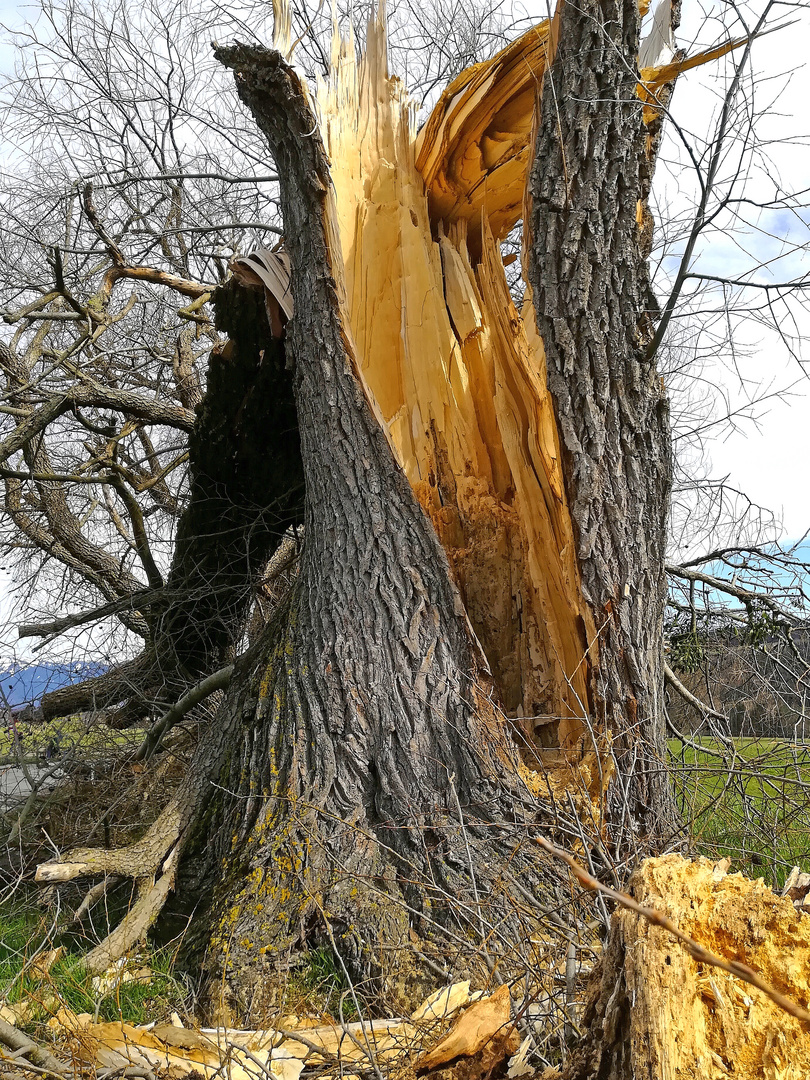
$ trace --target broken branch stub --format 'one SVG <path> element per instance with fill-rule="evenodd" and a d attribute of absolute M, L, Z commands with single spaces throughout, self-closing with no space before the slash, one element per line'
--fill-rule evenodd
<path fill-rule="evenodd" d="M 35 881 L 40 884 L 57 883 L 66 882 L 80 876 L 96 872 L 95 868 L 85 862 L 51 862 L 38 865 L 35 875 Z"/>
<path fill-rule="evenodd" d="M 75 849 L 65 854 L 64 858 L 41 864 L 37 867 L 35 879 L 39 883 L 66 881 L 85 874 L 101 874 L 112 873 L 136 879 L 146 879 L 155 875 L 180 838 L 188 816 L 188 810 L 175 801 L 169 804 L 141 839 L 126 847 L 110 850 L 102 848 Z"/>

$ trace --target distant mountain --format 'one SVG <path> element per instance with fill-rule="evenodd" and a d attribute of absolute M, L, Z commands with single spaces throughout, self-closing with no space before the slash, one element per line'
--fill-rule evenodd
<path fill-rule="evenodd" d="M 56 690 L 66 685 L 76 683 L 92 676 L 102 674 L 106 669 L 106 665 L 95 663 L 71 663 L 13 664 L 0 672 L 0 708 L 7 704 L 16 709 L 28 704 L 38 704 L 43 694 Z"/>

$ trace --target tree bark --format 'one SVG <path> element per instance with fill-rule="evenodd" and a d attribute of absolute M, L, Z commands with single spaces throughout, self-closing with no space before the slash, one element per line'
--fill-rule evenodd
<path fill-rule="evenodd" d="M 240 738 L 220 782 L 228 879 L 214 900 L 216 925 L 209 961 L 245 1004 L 262 987 L 270 998 L 274 986 L 261 973 L 273 970 L 290 950 L 333 940 L 353 979 L 375 978 L 385 998 L 410 999 L 422 989 L 425 972 L 415 960 L 413 938 L 427 942 L 443 934 L 464 941 L 472 923 L 478 936 L 500 921 L 491 949 L 505 952 L 508 889 L 496 885 L 514 838 L 498 821 L 522 819 L 518 753 L 506 725 L 488 700 L 485 664 L 437 537 L 392 452 L 386 434 L 363 392 L 350 342 L 345 332 L 327 237 L 330 189 L 329 165 L 316 132 L 315 121 L 297 77 L 278 55 L 259 48 L 218 49 L 217 58 L 236 70 L 239 91 L 265 133 L 282 177 L 281 193 L 296 315 L 289 328 L 288 347 L 295 360 L 294 385 L 306 482 L 306 542 L 300 576 L 285 619 L 271 630 L 252 670 L 247 694 L 243 679 L 223 711 L 239 718 Z M 531 847 L 510 853 L 538 886 L 540 861 Z M 474 894 L 487 899 L 476 910 Z"/>
<path fill-rule="evenodd" d="M 637 67 L 639 20 L 637 5 L 616 0 L 585 0 L 584 4 L 562 6 L 557 54 L 545 77 L 533 169 L 530 177 L 531 235 L 529 275 L 563 453 L 563 469 L 575 531 L 583 592 L 593 612 L 598 635 L 598 663 L 591 674 L 595 723 L 613 733 L 622 782 L 614 784 L 612 822 L 617 843 L 632 839 L 633 832 L 655 838 L 668 835 L 676 818 L 663 759 L 666 745 L 663 706 L 663 619 L 666 591 L 664 556 L 672 468 L 668 403 L 662 380 L 646 353 L 653 335 L 657 305 L 651 289 L 637 210 L 648 189 L 649 173 Z"/>
<path fill-rule="evenodd" d="M 144 842 L 122 853 L 70 853 L 65 860 L 143 876 L 177 862 L 181 896 L 198 911 L 189 944 L 207 946 L 203 968 L 228 999 L 233 1019 L 258 1021 L 280 1002 L 286 970 L 310 949 L 329 946 L 352 981 L 381 1008 L 407 1008 L 449 956 L 453 975 L 524 972 L 552 874 L 531 835 L 539 827 L 590 828 L 599 853 L 607 824 L 622 851 L 660 833 L 670 816 L 666 784 L 653 759 L 664 747 L 660 708 L 663 536 L 669 467 L 666 401 L 653 367 L 644 360 L 652 305 L 635 211 L 644 190 L 643 118 L 636 92 L 637 11 L 610 0 L 586 0 L 586 8 L 563 6 L 558 51 L 544 90 L 531 188 L 534 241 L 528 257 L 542 346 L 508 300 L 496 239 L 484 226 L 474 269 L 460 228 L 433 241 L 421 179 L 391 163 L 412 150 L 401 105 L 384 71 L 384 34 L 369 34 L 371 59 L 354 85 L 336 80 L 327 93 L 351 106 L 354 89 L 380 90 L 379 143 L 369 166 L 355 139 L 368 116 L 326 115 L 329 158 L 304 87 L 280 54 L 257 47 L 216 48 L 216 57 L 235 71 L 238 91 L 266 135 L 277 167 L 295 307 L 287 335 L 305 485 L 305 547 L 298 579 L 261 639 L 238 661 L 221 711 L 202 742 L 180 793 Z M 534 753 L 545 773 L 528 770 L 497 696 L 498 686 L 462 598 L 474 597 L 484 624 L 486 587 L 524 594 L 549 622 L 519 657 L 536 666 L 511 680 L 517 701 L 533 683 L 538 703 L 554 699 L 560 711 L 534 719 L 556 724 L 557 743 Z M 489 517 L 510 516 L 520 552 L 513 562 L 473 550 Z M 393 249 L 401 304 L 385 288 L 367 295 L 364 257 Z M 601 734 L 617 740 L 622 768 L 607 820 L 602 813 L 610 766 L 596 755 Z M 403 396 L 383 402 L 385 363 L 374 343 L 393 339 L 406 355 L 390 361 Z M 525 626 L 519 609 L 504 659 Z M 460 515 L 462 486 L 477 517 Z M 570 801 L 573 819 L 566 823 L 556 795 Z M 419 342 L 435 343 L 436 354 L 414 355 Z M 555 414 L 548 404 L 543 344 Z M 348 177 L 362 159 L 370 173 Z"/>
<path fill-rule="evenodd" d="M 166 709 L 199 679 L 227 664 L 244 631 L 246 620 L 262 570 L 287 529 L 303 520 L 303 474 L 291 375 L 287 368 L 283 341 L 271 335 L 261 291 L 247 288 L 232 280 L 214 293 L 218 327 L 230 336 L 226 344 L 210 354 L 206 393 L 199 407 L 189 442 L 191 481 L 189 503 L 179 523 L 174 556 L 165 588 L 143 604 L 148 630 L 147 646 L 141 656 L 102 675 L 42 696 L 44 719 L 90 709 L 105 709 L 125 703 L 109 717 L 113 726 L 125 726 Z"/>

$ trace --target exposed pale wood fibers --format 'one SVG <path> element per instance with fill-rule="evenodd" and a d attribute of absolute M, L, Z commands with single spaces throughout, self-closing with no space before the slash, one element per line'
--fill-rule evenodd
<path fill-rule="evenodd" d="M 722 971 L 696 962 L 666 930 L 649 924 L 632 912 L 621 910 L 614 913 L 610 939 L 591 991 L 584 1021 L 587 1035 L 569 1075 L 571 1080 L 621 1080 L 629 1075 L 642 1080 L 690 1080 L 695 1076 L 716 1080 L 732 1076 L 745 1080 L 804 1080 L 810 1073 L 810 1034 L 805 1023 L 787 1014 L 766 995 Z M 728 875 L 704 859 L 692 863 L 672 855 L 645 861 L 634 875 L 631 888 L 638 903 L 658 909 L 705 947 L 731 961 L 745 962 L 783 993 L 806 1006 L 810 997 L 810 918 L 797 912 L 789 899 L 778 897 L 761 881 L 749 881 L 739 874 Z"/>
<path fill-rule="evenodd" d="M 427 122 L 416 138 L 416 164 L 427 184 L 432 218 L 449 222 L 466 221 L 475 227 L 476 239 L 483 217 L 498 239 L 506 234 L 522 215 L 529 143 L 535 101 L 540 89 L 550 43 L 549 22 L 540 23 L 488 61 L 466 69 L 445 90 Z"/>
<path fill-rule="evenodd" d="M 347 325 L 351 328 L 363 379 L 386 424 L 398 458 L 447 551 L 463 593 L 468 614 L 484 648 L 504 707 L 512 714 L 539 718 L 536 725 L 547 743 L 573 747 L 582 735 L 582 718 L 587 707 L 588 646 L 594 636 L 589 612 L 581 597 L 572 533 L 559 464 L 556 426 L 546 387 L 542 346 L 531 322 L 527 328 L 511 300 L 495 235 L 486 220 L 478 225 L 479 262 L 470 259 L 464 218 L 445 223 L 430 215 L 424 182 L 417 168 L 409 102 L 401 83 L 387 74 L 384 29 L 379 21 L 369 28 L 366 54 L 358 66 L 352 39 L 334 44 L 331 82 L 319 88 L 319 106 L 335 191 L 336 238 L 342 254 Z M 521 106 L 520 137 L 527 143 L 534 88 Z M 506 51 L 514 70 L 528 37 Z M 511 91 L 492 97 L 494 111 Z M 492 91 L 493 78 L 486 78 L 480 92 Z M 542 28 L 531 40 L 546 40 Z"/>

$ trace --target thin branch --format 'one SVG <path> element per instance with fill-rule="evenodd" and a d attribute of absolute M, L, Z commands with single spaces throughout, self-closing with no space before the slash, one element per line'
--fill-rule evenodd
<path fill-rule="evenodd" d="M 703 715 L 707 716 L 711 716 L 727 723 L 729 722 L 728 717 L 724 714 L 719 712 L 707 705 L 689 691 L 687 687 L 680 681 L 675 673 L 665 660 L 664 665 L 664 673 L 666 681 L 673 687 L 681 697 L 696 709 Z"/>
<path fill-rule="evenodd" d="M 647 353 L 649 360 L 655 356 L 666 333 L 688 273 L 697 242 L 707 222 L 709 199 L 713 191 L 722 159 L 722 154 L 731 117 L 731 108 L 738 91 L 744 69 L 748 62 L 753 42 L 760 34 L 773 5 L 774 0 L 770 0 L 745 44 L 741 58 L 735 69 L 733 78 L 725 96 L 711 158 L 695 216 L 674 283 Z"/>
<path fill-rule="evenodd" d="M 232 222 L 208 226 L 185 226 L 172 229 L 161 229 L 161 236 L 182 234 L 187 233 L 200 234 L 229 232 L 235 230 L 250 229 L 271 232 L 282 237 L 284 231 L 277 225 L 254 221 L 252 222 Z M 132 230 L 134 235 L 144 235 L 155 236 L 155 232 L 151 230 Z"/>
<path fill-rule="evenodd" d="M 153 176 L 145 175 L 97 184 L 95 186 L 101 188 L 118 188 L 137 183 L 146 183 L 170 180 L 209 179 L 231 184 L 252 183 L 270 183 L 278 181 L 278 176 L 274 174 L 247 176 L 235 176 L 218 172 L 178 172 L 176 173 L 161 173 Z"/>
<path fill-rule="evenodd" d="M 695 272 L 690 272 L 685 275 L 685 280 L 691 279 L 712 282 L 734 287 L 747 288 L 754 288 L 767 291 L 779 291 L 795 289 L 810 289 L 810 279 L 804 278 L 792 281 L 773 283 L 766 283 L 730 278 Z"/>
<path fill-rule="evenodd" d="M 228 665 L 211 674 L 193 687 L 168 710 L 161 719 L 156 722 L 143 741 L 135 754 L 135 761 L 148 760 L 157 750 L 164 735 L 190 711 L 193 707 L 216 691 L 227 687 L 233 674 L 234 666 Z"/>

